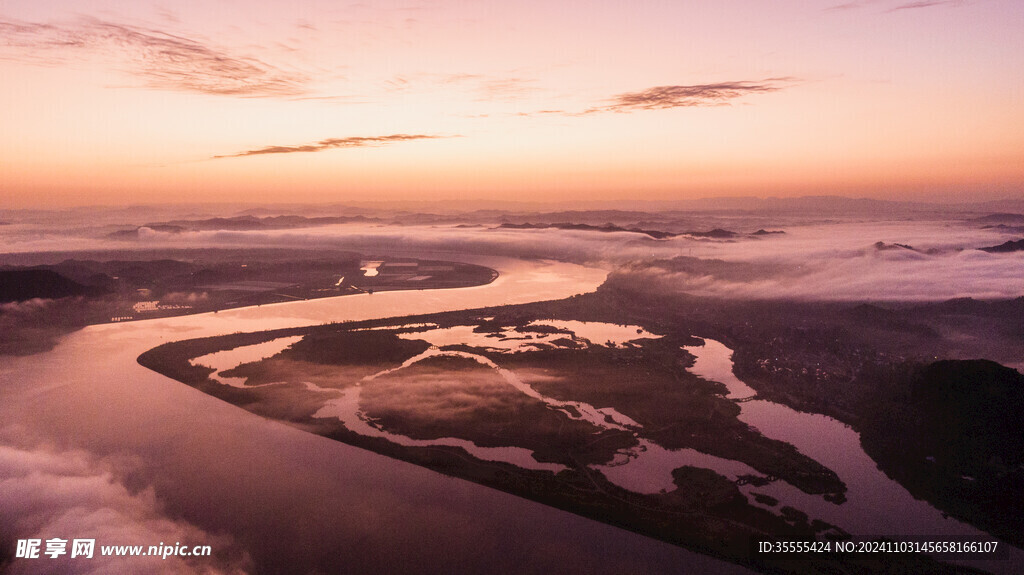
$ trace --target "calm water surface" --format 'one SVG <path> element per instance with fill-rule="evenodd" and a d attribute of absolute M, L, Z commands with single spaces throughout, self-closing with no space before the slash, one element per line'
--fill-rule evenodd
<path fill-rule="evenodd" d="M 230 540 L 247 551 L 262 570 L 276 572 L 487 572 L 502 571 L 619 573 L 629 572 L 742 572 L 746 570 L 583 518 L 269 421 L 137 365 L 136 356 L 162 342 L 212 335 L 316 324 L 338 320 L 360 320 L 561 298 L 595 289 L 604 280 L 605 271 L 561 263 L 474 259 L 502 272 L 491 285 L 453 290 L 391 292 L 279 304 L 166 319 L 92 326 L 68 336 L 51 352 L 7 360 L 0 368 L 0 417 L 6 437 L 18 436 L 17 447 L 0 445 L 8 453 L 84 454 L 110 466 L 133 493 L 151 489 L 164 516 Z M 52 504 L 56 514 L 77 509 L 73 493 L 53 504 L 53 493 L 42 490 L 18 494 L 25 509 Z M 44 537 L 87 537 L 85 519 L 70 518 L 61 533 L 40 533 Z M 154 569 L 152 559 L 116 563 L 131 570 Z M 43 568 L 43 563 L 20 562 L 15 570 Z"/>
<path fill-rule="evenodd" d="M 779 481 L 763 487 L 744 486 L 750 501 L 755 503 L 749 492 L 766 493 L 780 500 L 780 505 L 790 505 L 805 512 L 812 518 L 822 519 L 860 537 L 899 536 L 960 537 L 978 541 L 991 541 L 995 538 L 969 525 L 948 517 L 924 501 L 916 499 L 899 483 L 890 479 L 862 449 L 859 434 L 847 425 L 824 415 L 798 412 L 782 404 L 757 399 L 739 403 L 741 410 L 739 419 L 760 431 L 764 436 L 790 443 L 800 451 L 834 471 L 847 486 L 847 501 L 836 505 L 820 497 L 810 496 Z M 703 345 L 684 348 L 697 358 L 691 372 L 706 379 L 723 383 L 729 389 L 727 397 L 735 399 L 749 398 L 757 393 L 733 374 L 732 350 L 720 342 L 705 338 Z M 998 573 L 1019 573 L 1024 561 L 1024 552 L 1001 541 L 1010 552 L 1010 560 L 976 561 L 971 565 Z M 721 474 L 729 476 L 728 469 Z"/>

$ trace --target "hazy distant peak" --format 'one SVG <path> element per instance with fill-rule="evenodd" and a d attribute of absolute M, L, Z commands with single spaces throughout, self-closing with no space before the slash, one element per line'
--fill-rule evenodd
<path fill-rule="evenodd" d="M 1024 223 L 1024 214 L 1012 213 L 994 213 L 982 217 L 976 218 L 975 221 L 989 223 Z"/>

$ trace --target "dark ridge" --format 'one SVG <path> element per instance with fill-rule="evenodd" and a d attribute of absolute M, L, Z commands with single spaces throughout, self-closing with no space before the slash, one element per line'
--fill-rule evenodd
<path fill-rule="evenodd" d="M 943 313 L 962 314 L 970 314 L 985 315 L 989 307 L 988 303 L 968 297 L 951 299 L 927 306 L 930 311 Z"/>
<path fill-rule="evenodd" d="M 996 246 L 984 247 L 978 249 L 990 253 L 1006 253 L 1020 251 L 1024 251 L 1024 239 L 1014 241 L 1008 241 Z"/>
<path fill-rule="evenodd" d="M 114 280 L 113 276 L 118 276 L 128 280 L 150 281 L 155 278 L 164 277 L 187 272 L 194 268 L 190 264 L 170 259 L 146 261 L 126 261 L 112 260 L 104 263 L 92 260 L 66 260 L 56 264 L 40 265 L 29 267 L 10 267 L 6 271 L 45 271 L 57 274 L 89 287 L 101 287 L 100 293 L 105 293 L 112 285 Z"/>
<path fill-rule="evenodd" d="M 773 230 L 771 231 L 763 229 L 758 230 L 750 235 L 758 236 L 773 235 L 780 234 L 784 234 L 787 232 L 780 230 Z"/>
<path fill-rule="evenodd" d="M 915 312 L 926 314 L 974 315 L 982 317 L 996 317 L 1007 318 L 1024 317 L 1024 296 L 1011 300 L 984 301 L 971 298 L 958 298 L 935 303 L 921 305 L 914 308 Z"/>
<path fill-rule="evenodd" d="M 421 340 L 411 340 L 403 339 L 392 333 L 375 331 L 361 332 L 338 331 L 333 332 L 310 334 L 281 353 L 283 357 L 324 365 L 353 365 L 393 363 L 398 364 L 429 349 L 431 345 Z"/>
<path fill-rule="evenodd" d="M 113 239 L 138 239 L 142 228 L 147 228 L 154 231 L 166 233 L 179 234 L 187 230 L 185 227 L 171 224 L 146 224 L 148 225 L 138 227 L 131 229 L 120 230 L 107 234 L 107 237 Z"/>
<path fill-rule="evenodd" d="M 133 229 L 119 230 L 107 234 L 106 237 L 110 239 L 121 240 L 137 239 L 139 234 L 139 228 L 135 228 Z"/>
<path fill-rule="evenodd" d="M 996 225 L 986 225 L 981 227 L 981 229 L 988 229 L 997 230 L 1001 232 L 1019 234 L 1024 233 L 1024 226 L 1016 225 L 998 224 Z"/>
<path fill-rule="evenodd" d="M 181 226 L 174 225 L 168 224 L 152 224 L 144 226 L 154 231 L 170 233 L 180 233 L 186 230 Z"/>
<path fill-rule="evenodd" d="M 982 222 L 1009 223 L 1024 223 L 1024 214 L 1010 213 L 996 213 L 988 215 L 976 219 L 973 221 Z"/>
<path fill-rule="evenodd" d="M 1020 497 L 1024 480 L 1024 374 L 989 360 L 942 360 L 920 367 L 905 392 L 891 391 L 892 398 L 878 398 L 873 402 L 878 416 L 863 429 L 862 440 L 866 452 L 879 463 L 881 469 L 902 483 L 916 497 L 922 497 L 955 517 L 967 520 L 981 528 L 1019 543 L 1024 521 L 1024 501 Z"/>
<path fill-rule="evenodd" d="M 113 260 L 102 262 L 91 260 L 66 260 L 56 264 L 33 266 L 27 270 L 53 272 L 85 286 L 109 286 L 115 276 L 127 281 L 147 284 L 156 279 L 166 278 L 192 272 L 196 266 L 189 263 L 166 258 L 154 260 Z"/>
<path fill-rule="evenodd" d="M 181 233 L 187 231 L 213 231 L 222 230 L 237 231 L 287 229 L 320 226 L 344 223 L 380 221 L 375 218 L 368 218 L 364 216 L 335 216 L 309 217 L 294 215 L 259 217 L 246 215 L 228 218 L 214 218 L 199 220 L 175 220 L 166 222 L 148 223 L 133 229 L 112 232 L 108 237 L 115 239 L 136 239 L 141 228 L 148 228 L 155 231 L 170 233 Z"/>
<path fill-rule="evenodd" d="M 608 222 L 638 222 L 646 218 L 650 218 L 652 214 L 644 211 L 598 210 L 567 210 L 552 212 L 509 211 L 498 211 L 491 213 L 477 211 L 466 215 L 478 219 L 482 217 L 494 217 L 497 223 L 513 223 L 528 218 L 538 223 L 545 224 L 553 224 L 561 222 L 572 222 L 596 225 Z M 638 224 L 633 227 L 640 227 Z"/>
<path fill-rule="evenodd" d="M 941 417 L 941 424 L 945 427 L 954 423 L 968 433 L 974 428 L 995 426 L 1020 427 L 1024 424 L 1018 417 L 1024 413 L 1024 376 L 1016 370 L 988 360 L 941 360 L 926 366 L 912 389 L 913 399 L 922 407 L 950 411 L 950 417 Z M 1008 448 L 1006 441 L 1012 436 L 1017 443 L 1024 443 L 1024 428 L 1018 433 L 1012 435 L 994 434 L 991 438 L 999 437 L 999 448 Z M 1019 454 L 1022 449 L 1012 448 L 1014 453 Z"/>
<path fill-rule="evenodd" d="M 714 229 L 706 232 L 689 231 L 684 234 L 696 237 L 702 237 L 719 239 L 732 238 L 738 235 L 738 233 L 719 228 Z"/>
<path fill-rule="evenodd" d="M 881 307 L 877 305 L 868 303 L 863 303 L 855 306 L 846 311 L 847 315 L 856 319 L 877 320 L 889 319 L 896 315 L 900 315 L 898 311 Z"/>
<path fill-rule="evenodd" d="M 881 241 L 879 241 L 874 244 L 875 249 L 881 251 L 893 250 L 898 249 L 903 249 L 913 251 L 918 251 L 911 246 L 904 244 L 895 243 L 891 244 L 887 244 Z"/>
<path fill-rule="evenodd" d="M 49 299 L 56 299 L 73 296 L 93 295 L 96 290 L 80 284 L 57 273 L 49 270 L 9 270 L 0 272 L 0 302 L 5 303 L 9 302 L 24 301 L 36 298 Z"/>
<path fill-rule="evenodd" d="M 657 230 L 650 230 L 630 228 L 626 228 L 609 223 L 602 226 L 598 226 L 589 224 L 569 223 L 540 224 L 524 223 L 518 224 L 505 222 L 498 226 L 498 228 L 511 229 L 555 229 L 579 231 L 612 232 L 624 232 L 641 234 L 646 235 L 654 239 L 664 239 L 676 237 L 678 234 Z"/>

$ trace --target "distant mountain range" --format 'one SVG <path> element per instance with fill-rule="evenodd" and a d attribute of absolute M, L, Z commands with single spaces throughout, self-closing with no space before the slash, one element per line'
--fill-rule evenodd
<path fill-rule="evenodd" d="M 993 213 L 976 219 L 976 221 L 986 223 L 1009 224 L 1024 224 L 1024 214 L 1014 213 Z"/>
<path fill-rule="evenodd" d="M 589 224 L 569 223 L 535 224 L 531 223 L 504 223 L 497 227 L 503 229 L 552 229 L 601 232 L 625 232 L 646 235 L 654 239 L 666 239 L 681 236 L 702 237 L 720 239 L 725 239 L 738 236 L 738 233 L 718 228 L 708 231 L 691 231 L 676 233 L 666 231 L 623 227 L 609 223 L 599 226 Z M 762 229 L 753 235 L 764 235 L 785 232 L 768 232 Z"/>
<path fill-rule="evenodd" d="M 630 200 L 551 202 L 523 202 L 476 200 L 404 202 L 350 202 L 344 205 L 321 206 L 317 209 L 343 213 L 367 213 L 371 211 L 397 211 L 446 213 L 490 212 L 519 213 L 557 213 L 564 209 L 568 213 L 584 211 L 590 213 L 602 211 L 633 214 L 670 212 L 711 211 L 806 212 L 845 214 L 882 214 L 896 212 L 957 212 L 981 214 L 1001 212 L 1024 213 L 1024 198 L 957 203 L 946 203 L 919 201 L 905 201 L 823 195 L 795 197 L 727 197 L 673 200 Z M 301 208 L 290 210 L 302 213 Z"/>
<path fill-rule="evenodd" d="M 247 215 L 225 218 L 220 217 L 194 220 L 175 220 L 164 222 L 150 223 L 130 229 L 118 230 L 107 235 L 114 239 L 136 239 L 143 228 L 166 233 L 181 233 L 189 231 L 202 231 L 225 230 L 239 231 L 256 230 L 289 229 L 348 223 L 361 223 L 379 221 L 375 218 L 370 218 L 363 216 L 333 216 L 311 217 L 296 215 L 288 215 L 261 217 Z"/>
<path fill-rule="evenodd" d="M 883 213 L 895 211 L 988 213 L 997 212 L 1024 213 L 1024 198 L 957 203 L 946 203 L 919 201 L 904 201 L 824 195 L 793 197 L 754 197 L 750 196 L 668 200 L 619 200 L 597 201 L 525 202 L 484 200 L 461 200 L 405 202 L 351 202 L 313 208 L 334 213 L 357 213 L 405 211 L 409 212 L 460 213 L 476 212 L 531 213 L 556 213 L 560 210 L 596 212 L 601 211 L 643 213 L 674 211 L 753 211 L 768 212 L 779 211 L 855 213 Z M 289 205 L 287 212 L 302 213 L 310 206 Z M 268 206 L 247 211 L 254 214 L 269 214 L 274 211 Z"/>
<path fill-rule="evenodd" d="M 571 223 L 538 224 L 528 223 L 504 223 L 497 227 L 503 229 L 554 229 L 583 231 L 608 232 L 624 232 L 635 233 L 645 235 L 655 239 L 665 239 L 677 236 L 678 234 L 656 230 L 632 229 L 619 226 L 610 223 L 602 226 L 598 226 L 587 224 Z"/>
<path fill-rule="evenodd" d="M 505 215 L 547 214 L 553 216 L 563 214 L 552 221 L 579 221 L 573 214 L 595 215 L 604 212 L 615 217 L 604 217 L 603 222 L 648 217 L 653 213 L 669 217 L 671 212 L 757 212 L 766 214 L 787 213 L 817 213 L 823 216 L 907 213 L 928 213 L 963 214 L 968 217 L 1009 215 L 1019 219 L 1024 213 L 1024 198 L 955 203 L 891 200 L 821 195 L 796 197 L 729 197 L 671 200 L 638 200 L 527 202 L 487 200 L 349 202 L 333 204 L 203 204 L 78 207 L 61 210 L 31 209 L 0 209 L 0 221 L 37 223 L 66 219 L 68 215 L 89 217 L 94 222 L 114 223 L 151 218 L 159 223 L 200 222 L 219 214 L 231 213 L 240 218 L 264 219 L 289 214 L 312 219 L 326 213 L 338 218 L 357 217 L 404 220 L 418 215 L 439 217 L 457 215 L 496 220 Z"/>

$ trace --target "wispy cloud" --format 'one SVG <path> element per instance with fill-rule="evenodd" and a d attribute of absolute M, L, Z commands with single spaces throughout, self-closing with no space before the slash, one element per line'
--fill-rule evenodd
<path fill-rule="evenodd" d="M 960 3 L 956 0 L 923 0 L 902 4 L 892 8 L 887 12 L 894 12 L 898 11 L 932 7 L 942 5 L 954 5 Z"/>
<path fill-rule="evenodd" d="M 825 8 L 826 11 L 844 11 L 858 9 L 872 3 L 875 3 L 879 0 L 854 0 Z"/>
<path fill-rule="evenodd" d="M 307 77 L 301 73 L 291 72 L 255 58 L 236 54 L 189 38 L 160 31 L 93 19 L 84 18 L 69 24 L 34 23 L 0 20 L 0 37 L 4 39 L 0 52 L 5 58 L 33 63 L 55 65 L 81 58 L 84 53 L 98 54 L 113 60 L 127 61 L 129 73 L 142 79 L 148 88 L 187 91 L 207 94 L 249 97 L 276 97 L 306 94 Z"/>
<path fill-rule="evenodd" d="M 946 5 L 954 6 L 962 4 L 964 0 L 917 0 L 917 1 L 901 3 L 884 10 L 885 14 L 899 11 L 933 7 L 937 6 Z M 829 7 L 825 10 L 832 11 L 843 11 L 864 8 L 870 5 L 879 4 L 879 0 L 854 0 Z"/>
<path fill-rule="evenodd" d="M 440 77 L 440 82 L 444 84 L 468 84 L 476 94 L 479 100 L 515 99 L 536 91 L 536 86 L 533 80 L 517 77 L 503 77 L 478 74 L 453 74 Z"/>
<path fill-rule="evenodd" d="M 558 115 L 579 115 L 577 114 L 571 114 L 564 110 L 540 110 L 532 112 L 519 112 L 515 115 L 522 117 L 528 117 Z"/>
<path fill-rule="evenodd" d="M 210 159 L 216 159 L 273 154 L 304 153 L 318 152 L 331 149 L 342 148 L 374 147 L 399 142 L 428 139 L 438 139 L 450 136 L 411 134 L 394 134 L 386 136 L 336 138 L 326 139 L 315 143 L 296 146 L 270 146 L 258 149 L 232 154 L 214 156 Z"/>
<path fill-rule="evenodd" d="M 686 107 L 726 105 L 731 101 L 748 95 L 778 91 L 796 79 L 787 77 L 786 78 L 773 78 L 757 81 L 737 81 L 692 85 L 672 85 L 652 87 L 638 92 L 623 93 L 613 97 L 609 104 L 588 109 L 583 113 L 612 112 L 629 112 L 641 110 L 653 110 Z"/>
<path fill-rule="evenodd" d="M 578 116 L 607 112 L 625 113 L 638 111 L 668 109 L 684 107 L 703 107 L 729 105 L 730 101 L 749 95 L 779 91 L 798 81 L 795 77 L 778 77 L 754 81 L 735 81 L 690 85 L 672 85 L 658 86 L 635 92 L 622 93 L 606 100 L 606 104 L 591 107 L 583 111 L 570 111 L 558 109 L 550 109 L 516 113 L 522 117 L 531 117 L 551 115 Z"/>
<path fill-rule="evenodd" d="M 515 100 L 539 91 L 535 80 L 514 75 L 507 76 L 472 73 L 441 74 L 437 73 L 418 73 L 416 74 L 395 76 L 384 83 L 388 91 L 405 92 L 424 88 L 428 89 L 436 87 L 455 88 L 471 95 L 478 101 Z"/>

